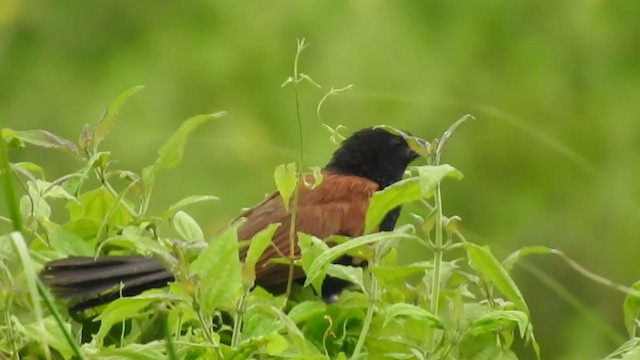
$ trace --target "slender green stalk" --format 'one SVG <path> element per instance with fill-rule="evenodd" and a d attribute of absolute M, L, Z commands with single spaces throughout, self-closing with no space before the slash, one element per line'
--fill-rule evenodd
<path fill-rule="evenodd" d="M 45 326 L 42 308 L 41 306 L 39 292 L 37 283 L 39 282 L 34 270 L 34 267 L 24 238 L 20 232 L 12 232 L 10 235 L 14 249 L 17 253 L 25 273 L 25 280 L 30 296 L 33 308 L 32 307 L 35 320 L 43 333 L 47 332 Z M 46 359 L 51 359 L 51 352 L 47 342 L 43 341 L 41 345 Z"/>
<path fill-rule="evenodd" d="M 302 170 L 304 167 L 304 146 L 302 125 L 302 121 L 298 89 L 298 84 L 304 79 L 310 79 L 298 72 L 298 64 L 300 55 L 306 46 L 304 39 L 297 41 L 297 49 L 294 61 L 293 77 L 290 78 L 294 88 L 295 103 L 299 142 L 298 179 L 296 188 L 292 199 L 291 218 L 291 222 L 289 230 L 289 268 L 286 292 L 286 297 L 289 298 L 292 290 L 294 272 L 295 270 L 295 250 L 296 228 L 297 214 L 300 190 L 303 180 Z M 282 85 L 286 85 L 289 81 Z"/>
<path fill-rule="evenodd" d="M 86 359 L 82 352 L 79 345 L 76 341 L 72 335 L 65 326 L 65 321 L 63 320 L 61 315 L 56 307 L 53 303 L 53 301 L 49 295 L 46 291 L 43 285 L 40 281 L 37 281 L 37 286 L 38 292 L 40 296 L 44 301 L 45 305 L 49 311 L 53 316 L 65 339 L 73 351 L 76 358 L 81 359 Z"/>
<path fill-rule="evenodd" d="M 431 288 L 431 296 L 430 311 L 434 316 L 438 316 L 439 308 L 440 282 L 443 254 L 443 240 L 442 217 L 443 217 L 440 184 L 437 184 L 434 190 L 435 205 L 436 209 L 435 220 L 435 242 L 433 260 L 433 274 Z M 435 350 L 436 343 L 435 345 L 436 338 L 434 333 L 435 329 L 429 333 L 429 341 L 428 343 L 432 352 Z"/>
<path fill-rule="evenodd" d="M 21 216 L 18 203 L 16 197 L 15 189 L 13 183 L 12 173 L 8 157 L 8 152 L 4 138 L 0 136 L 0 169 L 3 174 L 5 186 L 4 187 L 5 196 L 11 220 L 15 231 L 21 232 L 23 229 Z"/>
<path fill-rule="evenodd" d="M 245 288 L 239 300 L 234 317 L 234 325 L 232 334 L 231 345 L 232 348 L 236 348 L 239 344 L 240 340 L 240 334 L 242 326 L 243 318 L 246 302 L 246 298 L 251 288 Z"/>
<path fill-rule="evenodd" d="M 178 358 L 173 338 L 170 331 L 168 321 L 168 313 L 165 309 L 161 314 L 164 333 L 166 349 L 167 349 L 167 358 L 170 360 L 177 360 Z"/>
<path fill-rule="evenodd" d="M 376 278 L 372 274 L 371 281 L 371 288 L 369 294 L 369 302 L 360 335 L 352 356 L 352 360 L 357 360 L 359 357 L 363 347 L 370 328 L 375 308 L 375 304 L 377 296 L 378 284 Z"/>

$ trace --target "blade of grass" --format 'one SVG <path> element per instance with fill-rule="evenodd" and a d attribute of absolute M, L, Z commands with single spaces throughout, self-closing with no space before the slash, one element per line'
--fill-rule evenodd
<path fill-rule="evenodd" d="M 7 149 L 4 138 L 0 136 L 0 167 L 4 184 L 4 189 L 6 201 L 8 207 L 11 220 L 14 230 L 20 232 L 22 231 L 22 220 L 16 195 L 15 189 L 13 183 L 12 174 L 9 162 Z"/>
<path fill-rule="evenodd" d="M 36 321 L 41 328 L 42 332 L 46 334 L 46 331 L 40 299 L 39 292 L 37 286 L 38 279 L 34 269 L 34 266 L 24 239 L 20 232 L 12 232 L 10 235 L 14 248 L 23 266 L 23 269 L 25 273 L 25 278 L 29 292 L 33 308 L 33 313 Z M 47 343 L 43 340 L 42 345 L 46 360 L 47 359 L 51 359 L 51 355 L 49 347 Z"/>
<path fill-rule="evenodd" d="M 36 284 L 37 286 L 38 292 L 41 297 L 44 301 L 47 308 L 53 316 L 57 325 L 58 325 L 62 332 L 67 342 L 70 346 L 74 353 L 75 358 L 82 359 L 86 358 L 83 354 L 78 343 L 77 343 L 73 337 L 65 327 L 65 322 L 62 318 L 60 313 L 54 304 L 52 298 L 47 292 L 43 285 L 39 280 Z"/>

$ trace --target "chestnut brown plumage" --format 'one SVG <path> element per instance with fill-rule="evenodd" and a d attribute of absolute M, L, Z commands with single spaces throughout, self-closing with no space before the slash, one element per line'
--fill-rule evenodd
<path fill-rule="evenodd" d="M 298 200 L 295 230 L 321 238 L 336 235 L 355 237 L 363 234 L 367 207 L 373 193 L 400 180 L 409 163 L 417 157 L 402 137 L 382 129 L 368 128 L 357 132 L 343 142 L 323 171 L 322 183 L 313 190 L 301 185 Z M 134 255 L 130 256 L 73 257 L 47 263 L 40 277 L 53 291 L 56 296 L 70 300 L 71 311 L 77 311 L 107 303 L 119 297 L 135 295 L 145 290 L 164 286 L 175 278 L 157 259 Z M 276 192 L 259 204 L 243 212 L 240 216 L 247 219 L 238 230 L 238 239 L 248 240 L 272 223 L 282 224 L 275 233 L 271 243 L 258 262 L 256 268 L 256 284 L 263 286 L 286 283 L 288 279 L 289 266 L 267 263 L 270 259 L 290 255 L 289 234 L 291 215 L 285 208 L 280 194 Z M 387 214 L 378 228 L 383 231 L 392 230 L 397 220 L 400 208 L 396 208 Z M 304 278 L 304 273 L 298 268 L 294 274 L 294 278 Z M 241 261 L 246 254 L 246 247 L 240 250 Z"/>

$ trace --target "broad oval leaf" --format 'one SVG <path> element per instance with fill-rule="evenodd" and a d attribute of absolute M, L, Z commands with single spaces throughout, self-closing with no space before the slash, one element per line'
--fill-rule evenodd
<path fill-rule="evenodd" d="M 336 264 L 329 264 L 327 271 L 327 275 L 336 278 L 347 281 L 358 286 L 360 290 L 365 291 L 363 269 L 360 267 L 349 266 Z"/>
<path fill-rule="evenodd" d="M 288 316 L 296 325 L 307 320 L 313 317 L 324 313 L 327 309 L 327 304 L 323 302 L 317 301 L 305 301 L 296 305 L 289 311 Z"/>
<path fill-rule="evenodd" d="M 193 275 L 197 275 L 200 280 L 199 292 L 198 296 L 202 307 L 202 311 L 209 314 L 222 305 L 227 303 L 234 294 L 242 288 L 241 273 L 241 265 L 238 254 L 238 245 L 237 232 L 238 222 L 228 228 L 221 234 L 210 242 L 208 247 L 200 253 L 198 257 L 190 264 L 189 273 Z"/>
<path fill-rule="evenodd" d="M 514 310 L 495 310 L 477 319 L 470 324 L 470 330 L 473 335 L 477 335 L 504 329 L 511 324 L 518 327 L 521 337 L 525 336 L 529 322 L 528 315 L 522 311 Z"/>
<path fill-rule="evenodd" d="M 506 270 L 487 248 L 468 242 L 463 244 L 467 252 L 469 265 L 493 283 L 506 298 L 515 304 L 517 308 L 528 315 L 529 311 L 523 296 L 515 283 Z"/>
<path fill-rule="evenodd" d="M 411 304 L 405 303 L 397 303 L 389 306 L 385 309 L 385 316 L 383 326 L 385 326 L 394 318 L 400 316 L 407 316 L 426 321 L 433 325 L 437 328 L 444 329 L 444 326 L 441 320 L 433 314 L 425 309 L 419 307 Z"/>
<path fill-rule="evenodd" d="M 204 236 L 203 232 L 200 227 L 194 219 L 184 211 L 178 211 L 173 218 L 173 225 L 175 230 L 182 236 L 184 240 L 190 241 L 195 240 L 200 241 L 204 241 Z"/>
<path fill-rule="evenodd" d="M 253 236 L 249 243 L 249 248 L 247 252 L 242 270 L 242 277 L 243 285 L 248 288 L 253 287 L 255 280 L 255 267 L 259 259 L 270 244 L 274 234 L 280 225 L 280 223 L 270 224 L 270 225 Z"/>
<path fill-rule="evenodd" d="M 436 166 L 424 166 L 416 167 L 418 175 L 400 181 L 382 190 L 375 193 L 370 200 L 366 215 L 365 228 L 365 233 L 370 233 L 376 230 L 380 223 L 386 215 L 389 212 L 402 204 L 428 198 L 432 195 L 437 184 L 446 177 L 452 177 L 458 179 L 462 179 L 462 173 L 449 165 L 444 164 Z"/>
<path fill-rule="evenodd" d="M 328 265 L 337 258 L 360 246 L 386 240 L 399 239 L 411 239 L 415 236 L 395 231 L 397 232 L 382 232 L 366 235 L 352 239 L 341 244 L 335 246 L 325 251 L 316 258 L 311 265 L 307 274 L 307 278 L 304 285 L 307 286 L 315 281 L 319 277 L 326 273 Z"/>
<path fill-rule="evenodd" d="M 298 181 L 297 167 L 295 162 L 292 163 L 279 165 L 275 170 L 274 177 L 277 189 L 281 196 L 286 210 L 289 210 L 291 196 L 292 196 L 296 188 Z"/>
<path fill-rule="evenodd" d="M 79 236 L 59 225 L 48 221 L 45 224 L 46 227 L 50 245 L 56 250 L 65 255 L 82 256 L 94 256 L 94 247 Z"/>

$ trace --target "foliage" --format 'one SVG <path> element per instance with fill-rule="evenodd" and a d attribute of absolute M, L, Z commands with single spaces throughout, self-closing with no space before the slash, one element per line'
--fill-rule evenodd
<path fill-rule="evenodd" d="M 212 196 L 188 196 L 157 215 L 148 214 L 148 206 L 158 171 L 179 165 L 190 133 L 224 113 L 197 116 L 185 121 L 160 149 L 156 161 L 139 173 L 116 168 L 110 152 L 98 150 L 125 99 L 141 88 L 137 87 L 122 94 L 109 107 L 100 123 L 83 128 L 78 146 L 45 130 L 19 131 L 2 128 L 0 159 L 9 217 L 4 219 L 12 224 L 14 231 L 0 237 L 0 300 L 4 314 L 0 324 L 0 354 L 9 358 L 42 357 L 49 359 L 93 358 L 184 359 L 198 358 L 223 359 L 276 358 L 320 359 L 517 359 L 513 349 L 516 340 L 530 345 L 537 358 L 541 357 L 526 301 L 509 272 L 523 256 L 534 254 L 557 254 L 585 276 L 628 293 L 624 306 L 626 326 L 631 338 L 606 359 L 628 359 L 636 357 L 640 347 L 636 334 L 639 303 L 638 285 L 631 290 L 590 273 L 559 251 L 543 247 L 522 248 L 501 262 L 487 247 L 468 242 L 459 230 L 460 217 L 443 214 L 441 183 L 447 178 L 462 179 L 462 173 L 448 164 L 439 164 L 444 145 L 466 116 L 454 124 L 441 138 L 427 141 L 402 134 L 429 164 L 412 167 L 405 179 L 375 194 L 366 213 L 366 234 L 347 240 L 337 237 L 323 240 L 299 233 L 301 257 L 286 259 L 291 266 L 301 266 L 308 278 L 303 287 L 289 285 L 285 295 L 274 295 L 254 285 L 256 261 L 267 247 L 278 223 L 268 227 L 251 239 L 246 260 L 241 262 L 236 231 L 241 222 L 235 222 L 214 237 L 207 237 L 197 221 L 184 210 L 188 205 L 217 199 Z M 132 252 L 159 257 L 176 273 L 176 281 L 166 289 L 154 289 L 132 297 L 124 297 L 78 318 L 64 312 L 64 305 L 54 301 L 36 275 L 46 261 L 73 255 L 114 255 Z M 8 150 L 29 145 L 64 151 L 84 162 L 78 171 L 47 181 L 43 167 L 32 163 L 9 163 Z M 322 181 L 314 170 L 315 183 L 300 182 L 299 163 L 280 166 L 275 171 L 276 187 L 285 194 L 285 204 L 295 215 L 296 189 Z M 389 232 L 373 232 L 385 213 L 407 202 L 418 204 L 422 211 L 413 215 L 414 224 L 404 224 Z M 351 282 L 352 287 L 327 303 L 313 292 L 327 275 Z M 431 256 L 432 260 L 406 264 L 398 262 L 397 244 L 411 241 Z M 356 255 L 367 261 L 364 268 L 331 263 L 344 254 Z M 286 83 L 313 82 L 307 75 L 297 73 L 297 56 L 294 74 Z M 334 137 L 339 131 L 323 123 Z M 462 249 L 464 255 L 452 255 Z"/>

